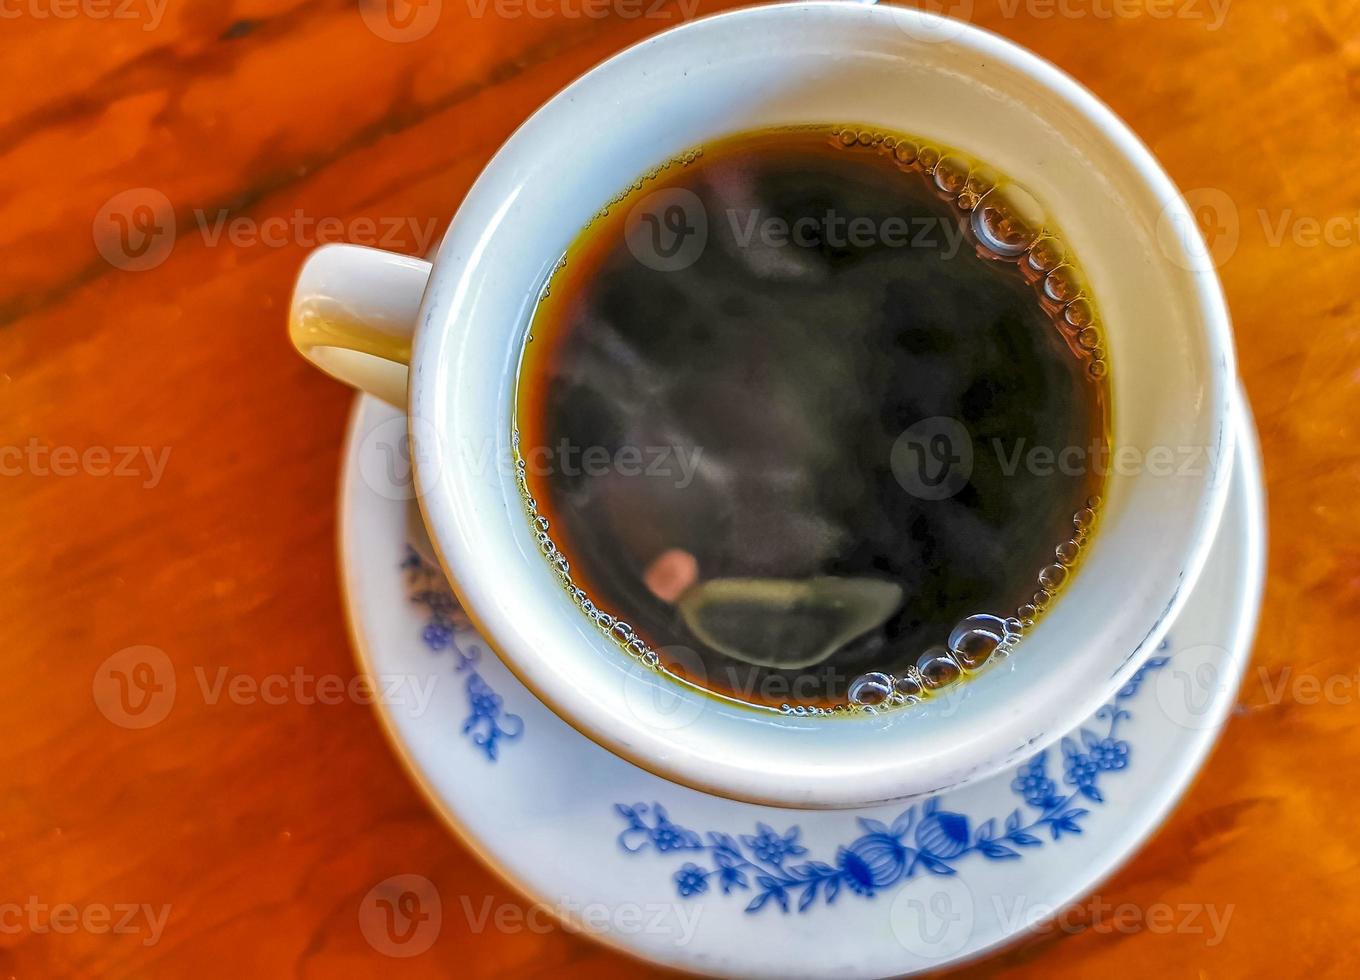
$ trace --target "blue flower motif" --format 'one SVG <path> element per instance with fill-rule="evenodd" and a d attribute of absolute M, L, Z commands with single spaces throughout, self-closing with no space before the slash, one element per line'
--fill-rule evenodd
<path fill-rule="evenodd" d="M 764 823 L 757 823 L 757 835 L 742 835 L 742 840 L 758 859 L 777 865 L 781 863 L 786 857 L 807 854 L 806 849 L 798 844 L 799 828 L 795 827 L 782 836 Z"/>
<path fill-rule="evenodd" d="M 921 850 L 935 857 L 946 860 L 958 856 L 969 848 L 969 825 L 966 817 L 960 814 L 946 811 L 937 811 L 924 819 L 916 830 L 916 842 Z"/>
<path fill-rule="evenodd" d="M 498 714 L 503 702 L 501 697 L 488 686 L 478 678 L 478 683 L 469 683 L 469 694 L 470 706 L 474 715 L 482 717 L 494 718 Z"/>
<path fill-rule="evenodd" d="M 1093 787 L 1096 782 L 1099 769 L 1096 762 L 1089 756 L 1084 754 L 1072 754 L 1066 758 L 1065 780 L 1068 784 L 1084 790 Z"/>
<path fill-rule="evenodd" d="M 664 808 L 658 804 L 651 807 L 639 803 L 632 805 L 616 804 L 615 811 L 628 822 L 628 828 L 620 834 L 619 843 L 627 851 L 634 852 L 650 845 L 659 852 L 679 850 L 702 850 L 703 846 L 697 834 L 671 821 Z M 648 825 L 648 813 L 654 821 L 654 825 Z"/>
<path fill-rule="evenodd" d="M 1130 748 L 1127 742 L 1107 737 L 1091 748 L 1090 754 L 1099 769 L 1104 771 L 1121 770 L 1127 766 Z"/>
<path fill-rule="evenodd" d="M 650 831 L 651 841 L 659 852 L 682 849 L 688 846 L 687 840 L 684 830 L 662 817 L 657 826 Z"/>
<path fill-rule="evenodd" d="M 679 895 L 685 898 L 704 893 L 708 886 L 708 872 L 693 863 L 686 863 L 675 873 L 674 877 Z"/>
<path fill-rule="evenodd" d="M 439 651 L 447 648 L 451 640 L 453 632 L 451 626 L 439 621 L 435 621 L 428 624 L 422 632 L 422 639 L 432 650 Z"/>
<path fill-rule="evenodd" d="M 462 727 L 463 734 L 469 735 L 474 743 L 480 746 L 491 762 L 497 759 L 497 743 L 501 738 L 513 740 L 523 733 L 523 722 L 518 715 L 500 713 L 503 699 L 490 688 L 475 670 L 467 673 L 466 691 L 471 710 Z M 464 670 L 470 661 L 465 659 L 459 670 Z"/>
<path fill-rule="evenodd" d="M 888 887 L 897 882 L 906 871 L 908 851 L 896 838 L 889 835 L 876 833 L 862 836 L 847 847 L 840 848 L 837 853 L 837 865 L 845 882 L 852 891 L 864 896 L 871 896 L 879 889 Z"/>
<path fill-rule="evenodd" d="M 1031 806 L 1042 809 L 1056 795 L 1056 784 L 1042 771 L 1034 771 L 1028 768 L 1022 768 L 1011 784 L 1012 791 L 1019 795 Z"/>

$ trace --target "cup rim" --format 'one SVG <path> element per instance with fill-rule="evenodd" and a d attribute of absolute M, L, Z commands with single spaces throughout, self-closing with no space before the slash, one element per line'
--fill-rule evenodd
<path fill-rule="evenodd" d="M 1194 320 L 1216 357 L 1206 385 L 1224 449 L 1208 478 L 1193 540 L 1187 542 L 1178 583 L 1155 623 L 1099 686 L 1075 703 L 1051 706 L 1058 714 L 1018 735 L 989 733 L 991 752 L 976 751 L 975 765 L 937 764 L 938 780 L 917 780 L 910 792 L 894 792 L 890 778 L 866 779 L 866 770 L 849 767 L 841 773 L 804 772 L 799 787 L 784 786 L 790 771 L 760 772 L 752 765 L 688 753 L 683 741 L 649 730 L 635 718 L 600 711 L 599 700 L 564 684 L 543 650 L 530 649 L 515 632 L 516 620 L 529 610 L 521 601 L 498 594 L 481 566 L 475 515 L 459 502 L 470 478 L 458 465 L 425 466 L 426 453 L 415 453 L 415 480 L 431 540 L 456 594 L 490 646 L 527 687 L 568 723 L 611 751 L 664 778 L 724 796 L 781 806 L 857 806 L 942 789 L 993 773 L 1069 731 L 1125 682 L 1161 641 L 1202 570 L 1226 505 L 1232 456 L 1231 389 L 1236 375 L 1229 317 L 1216 273 L 1190 240 L 1176 240 L 1174 260 L 1186 275 L 1186 294 L 1195 296 Z M 1081 122 L 1110 142 L 1164 211 L 1192 230 L 1195 226 L 1184 200 L 1150 152 L 1113 112 L 1070 76 L 1016 44 L 977 27 L 908 8 L 848 4 L 840 0 L 805 0 L 795 3 L 744 8 L 692 21 L 647 39 L 615 55 L 576 80 L 531 116 L 492 159 L 468 194 L 440 250 L 421 311 L 411 367 L 411 416 L 423 423 L 411 436 L 425 430 L 445 446 L 458 444 L 443 403 L 454 379 L 449 355 L 458 348 L 455 309 L 470 290 L 468 275 L 479 256 L 471 237 L 461 238 L 459 220 L 474 202 L 504 217 L 507 202 L 490 202 L 495 177 L 514 169 L 514 159 L 543 117 L 567 110 L 583 91 L 660 45 L 676 44 L 711 31 L 757 23 L 791 23 L 813 11 L 820 16 L 864 18 L 867 24 L 888 19 L 945 37 L 936 43 L 963 46 L 1029 77 L 1081 116 Z M 623 672 L 636 667 L 616 648 Z M 548 567 L 541 555 L 520 556 Z M 817 724 L 847 724 L 845 719 L 830 719 Z M 900 782 L 902 766 L 892 768 Z M 586 618 L 574 609 L 585 630 Z M 798 725 L 780 724 L 791 733 Z"/>

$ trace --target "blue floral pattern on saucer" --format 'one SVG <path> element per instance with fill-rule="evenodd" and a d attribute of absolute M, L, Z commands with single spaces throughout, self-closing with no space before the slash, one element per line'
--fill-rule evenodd
<path fill-rule="evenodd" d="M 1095 717 L 1105 725 L 1096 733 L 1084 727 L 1061 740 L 1061 773 L 1049 770 L 1049 750 L 1040 752 L 1017 770 L 1009 787 L 1031 812 L 1016 807 L 1001 823 L 994 816 L 979 822 L 968 815 L 943 808 L 939 796 L 909 807 L 890 824 L 862 817 L 857 819 L 862 834 L 837 850 L 832 861 L 802 860 L 808 853 L 796 825 L 782 832 L 760 821 L 754 833 L 735 836 L 718 830 L 700 834 L 674 822 L 661 804 L 616 804 L 615 811 L 628 824 L 618 836 L 619 847 L 631 855 L 647 850 L 690 857 L 673 874 L 676 891 L 685 900 L 717 889 L 725 896 L 739 890 L 753 894 L 744 910 L 752 914 L 771 902 L 787 913 L 794 904 L 803 913 L 820 898 L 829 905 L 845 889 L 866 899 L 922 873 L 955 875 L 959 861 L 974 853 L 989 861 L 1018 860 L 1024 849 L 1034 849 L 1059 840 L 1082 831 L 1081 823 L 1090 813 L 1084 803 L 1104 804 L 1100 783 L 1108 774 L 1128 768 L 1130 744 L 1118 736 L 1120 723 L 1132 716 L 1124 705 L 1135 697 L 1148 673 L 1167 664 L 1169 656 L 1153 656 Z"/>
<path fill-rule="evenodd" d="M 513 741 L 522 735 L 525 726 L 519 715 L 503 712 L 503 700 L 474 668 L 481 651 L 469 644 L 477 640 L 477 635 L 447 584 L 441 569 L 423 558 L 408 544 L 406 555 L 399 567 L 406 572 L 411 600 L 427 609 L 428 619 L 421 635 L 426 647 L 438 654 L 452 652 L 455 657 L 454 672 L 465 674 L 469 713 L 460 730 L 494 763 L 498 757 L 498 742 Z"/>

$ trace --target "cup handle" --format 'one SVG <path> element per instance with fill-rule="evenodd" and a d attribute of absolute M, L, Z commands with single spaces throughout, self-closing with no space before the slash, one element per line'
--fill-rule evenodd
<path fill-rule="evenodd" d="M 289 321 L 290 339 L 299 352 L 325 373 L 405 411 L 407 404 L 408 365 L 422 298 L 432 269 L 431 263 L 412 257 L 350 244 L 327 244 L 312 252 L 301 267 L 292 297 Z"/>

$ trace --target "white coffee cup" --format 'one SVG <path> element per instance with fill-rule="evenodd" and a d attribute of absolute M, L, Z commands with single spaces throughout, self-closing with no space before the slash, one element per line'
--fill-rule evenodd
<path fill-rule="evenodd" d="M 1111 112 L 1071 78 L 1014 44 L 967 25 L 902 8 L 811 2 L 749 8 L 683 25 L 630 48 L 580 78 L 531 117 L 490 162 L 460 207 L 433 263 L 340 244 L 319 249 L 304 264 L 293 301 L 291 336 L 323 371 L 409 410 L 418 492 L 429 533 L 456 593 L 491 646 L 529 688 L 580 732 L 659 776 L 731 798 L 797 807 L 849 807 L 932 792 L 996 772 L 1061 737 L 1113 696 L 1159 644 L 1200 573 L 1224 508 L 1233 449 L 1230 401 L 1236 374 L 1229 321 L 1213 266 L 1186 205 L 1148 151 Z M 560 256 L 597 209 L 649 168 L 720 135 L 806 122 L 863 124 L 920 135 L 983 159 L 1037 197 L 1081 263 L 1102 318 L 1111 373 L 1113 447 L 1142 462 L 1110 473 L 1098 529 L 1074 578 L 1010 656 L 938 700 L 892 710 L 832 717 L 790 715 L 733 704 L 687 687 L 631 657 L 577 606 L 544 556 L 524 508 L 510 459 L 516 369 L 535 298 Z"/>

